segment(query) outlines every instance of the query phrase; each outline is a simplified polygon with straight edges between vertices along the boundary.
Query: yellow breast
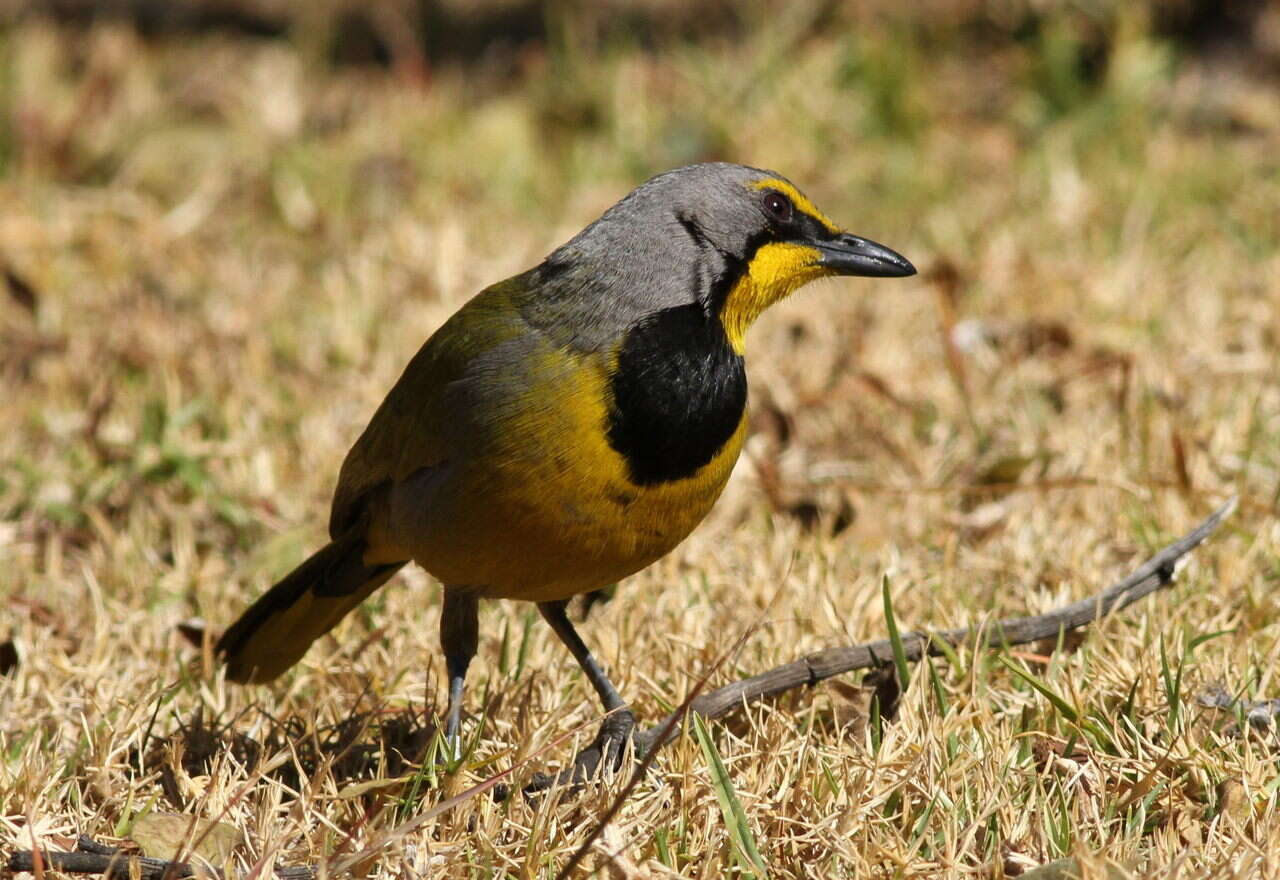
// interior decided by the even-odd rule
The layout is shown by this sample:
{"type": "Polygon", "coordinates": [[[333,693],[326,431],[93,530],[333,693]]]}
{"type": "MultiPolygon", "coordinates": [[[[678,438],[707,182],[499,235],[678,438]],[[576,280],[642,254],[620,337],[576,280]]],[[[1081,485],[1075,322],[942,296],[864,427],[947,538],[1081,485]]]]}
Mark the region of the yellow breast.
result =
{"type": "Polygon", "coordinates": [[[607,435],[609,376],[602,358],[588,358],[568,369],[562,352],[547,352],[541,368],[555,395],[530,395],[507,425],[499,446],[458,469],[446,506],[438,507],[428,546],[415,547],[415,558],[444,583],[471,585],[485,596],[540,601],[564,598],[610,584],[651,564],[679,544],[709,512],[724,486],[741,450],[746,427],[745,413],[729,438],[707,463],[685,478],[637,485],[623,456],[611,446],[607,435]]]}

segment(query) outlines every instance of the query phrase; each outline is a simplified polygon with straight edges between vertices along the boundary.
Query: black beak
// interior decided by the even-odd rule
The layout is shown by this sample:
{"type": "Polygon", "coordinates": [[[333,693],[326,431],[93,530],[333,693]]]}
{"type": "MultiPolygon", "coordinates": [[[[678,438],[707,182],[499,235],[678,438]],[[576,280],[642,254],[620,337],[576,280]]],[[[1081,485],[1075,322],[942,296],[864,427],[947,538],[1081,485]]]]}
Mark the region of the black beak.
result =
{"type": "Polygon", "coordinates": [[[892,250],[873,241],[850,234],[841,234],[833,238],[805,243],[821,252],[821,264],[841,275],[877,277],[904,277],[916,274],[916,268],[904,257],[892,250]]]}

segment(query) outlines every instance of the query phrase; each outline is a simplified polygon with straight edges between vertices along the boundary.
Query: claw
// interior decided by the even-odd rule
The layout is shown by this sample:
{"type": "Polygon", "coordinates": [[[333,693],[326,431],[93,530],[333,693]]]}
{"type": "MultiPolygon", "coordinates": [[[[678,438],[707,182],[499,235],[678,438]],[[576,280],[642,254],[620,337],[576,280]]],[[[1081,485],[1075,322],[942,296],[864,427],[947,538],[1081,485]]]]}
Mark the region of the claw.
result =
{"type": "Polygon", "coordinates": [[[540,773],[536,774],[523,790],[525,798],[531,798],[553,787],[568,786],[575,789],[585,782],[594,778],[602,765],[607,766],[611,772],[620,769],[626,754],[627,746],[632,740],[636,722],[634,715],[629,709],[621,709],[606,717],[594,741],[576,756],[572,765],[554,776],[540,773]]]}

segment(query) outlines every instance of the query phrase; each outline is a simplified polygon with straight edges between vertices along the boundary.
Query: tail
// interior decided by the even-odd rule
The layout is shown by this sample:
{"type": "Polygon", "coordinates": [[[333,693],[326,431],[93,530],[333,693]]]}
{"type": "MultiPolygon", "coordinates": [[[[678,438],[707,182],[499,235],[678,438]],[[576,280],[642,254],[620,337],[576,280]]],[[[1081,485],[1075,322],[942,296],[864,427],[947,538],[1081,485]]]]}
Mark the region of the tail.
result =
{"type": "Polygon", "coordinates": [[[265,682],[275,678],[297,662],[313,642],[331,629],[347,614],[403,566],[405,562],[368,566],[362,560],[365,544],[362,537],[349,535],[330,543],[310,557],[260,597],[219,639],[214,651],[226,661],[228,680],[245,683],[265,682]]]}

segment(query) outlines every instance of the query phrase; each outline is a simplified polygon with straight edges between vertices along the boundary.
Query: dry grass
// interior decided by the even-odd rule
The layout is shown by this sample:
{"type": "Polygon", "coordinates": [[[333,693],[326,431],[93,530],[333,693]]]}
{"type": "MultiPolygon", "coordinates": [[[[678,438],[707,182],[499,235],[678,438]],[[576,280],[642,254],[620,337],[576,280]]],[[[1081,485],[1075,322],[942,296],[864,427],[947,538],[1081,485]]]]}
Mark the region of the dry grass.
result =
{"type": "MultiPolygon", "coordinates": [[[[1215,683],[1247,698],[1275,697],[1280,617],[1280,357],[1280,104],[1274,84],[1182,56],[1121,16],[1103,79],[1084,84],[1026,48],[922,48],[898,31],[811,24],[799,3],[729,40],[646,51],[560,49],[523,55],[512,79],[444,68],[424,87],[369,68],[328,69],[291,44],[211,35],[147,45],[119,25],[72,32],[33,20],[0,32],[0,255],[12,295],[0,296],[0,640],[13,639],[18,664],[0,679],[0,845],[127,836],[140,812],[179,811],[227,822],[244,833],[240,863],[338,863],[396,825],[506,768],[522,775],[570,759],[569,730],[594,730],[596,704],[572,662],[525,605],[488,606],[469,705],[487,713],[474,751],[461,769],[369,790],[353,783],[408,773],[425,734],[403,721],[442,709],[436,589],[421,571],[406,571],[273,688],[230,688],[193,658],[174,625],[195,614],[222,625],[320,539],[339,460],[418,343],[478,288],[530,265],[650,172],[712,155],[780,169],[852,229],[897,247],[926,270],[908,283],[827,283],[767,314],[749,342],[756,433],[725,497],[709,521],[670,557],[630,580],[583,628],[643,720],[660,717],[749,629],[713,685],[826,646],[884,635],[879,579],[887,571],[903,627],[942,627],[1044,609],[1100,588],[1233,491],[1243,498],[1234,524],[1197,553],[1176,587],[1092,629],[1082,644],[1049,660],[966,654],[918,671],[897,719],[877,742],[845,684],[758,707],[669,747],[608,832],[588,863],[609,876],[711,877],[751,870],[718,802],[709,742],[721,758],[769,876],[998,876],[1074,853],[1094,876],[1275,876],[1280,752],[1273,729],[1236,736],[1231,715],[1200,707],[1194,696],[1215,683]],[[1081,714],[1073,724],[1010,666],[1035,675],[1081,714]],[[321,741],[354,715],[369,722],[328,751],[321,741]]],[[[541,804],[465,799],[352,868],[385,876],[555,876],[621,782],[541,804]]]]}

